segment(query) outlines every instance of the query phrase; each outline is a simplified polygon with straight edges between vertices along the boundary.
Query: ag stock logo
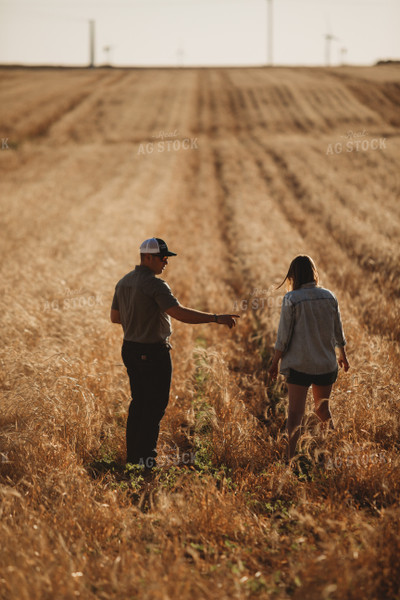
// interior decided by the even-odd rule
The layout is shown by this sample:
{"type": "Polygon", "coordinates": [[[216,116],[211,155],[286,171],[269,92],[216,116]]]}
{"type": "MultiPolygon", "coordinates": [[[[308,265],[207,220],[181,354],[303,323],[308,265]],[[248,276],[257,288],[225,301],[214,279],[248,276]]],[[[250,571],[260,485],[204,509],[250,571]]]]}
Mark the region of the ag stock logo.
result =
{"type": "Polygon", "coordinates": [[[356,152],[362,152],[384,150],[387,148],[387,142],[386,138],[380,137],[375,137],[371,139],[368,137],[368,133],[365,129],[354,133],[352,130],[348,131],[346,135],[340,136],[343,140],[335,143],[328,144],[326,155],[356,152]]]}
{"type": "Polygon", "coordinates": [[[173,131],[160,131],[158,134],[151,136],[155,141],[140,144],[137,153],[139,155],[168,152],[177,152],[181,150],[198,150],[198,138],[191,138],[185,137],[182,139],[178,139],[179,133],[178,129],[173,131]]]}

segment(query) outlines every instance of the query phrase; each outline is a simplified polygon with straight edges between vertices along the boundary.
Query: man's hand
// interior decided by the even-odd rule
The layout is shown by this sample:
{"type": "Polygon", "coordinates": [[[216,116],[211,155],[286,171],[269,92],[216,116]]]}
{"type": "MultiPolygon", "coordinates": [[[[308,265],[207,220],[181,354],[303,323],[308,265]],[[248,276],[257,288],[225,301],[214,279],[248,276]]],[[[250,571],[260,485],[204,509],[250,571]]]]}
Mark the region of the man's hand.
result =
{"type": "Polygon", "coordinates": [[[220,324],[227,325],[231,330],[231,328],[236,326],[236,319],[241,317],[239,316],[241,315],[224,314],[222,315],[217,315],[217,323],[220,324]]]}

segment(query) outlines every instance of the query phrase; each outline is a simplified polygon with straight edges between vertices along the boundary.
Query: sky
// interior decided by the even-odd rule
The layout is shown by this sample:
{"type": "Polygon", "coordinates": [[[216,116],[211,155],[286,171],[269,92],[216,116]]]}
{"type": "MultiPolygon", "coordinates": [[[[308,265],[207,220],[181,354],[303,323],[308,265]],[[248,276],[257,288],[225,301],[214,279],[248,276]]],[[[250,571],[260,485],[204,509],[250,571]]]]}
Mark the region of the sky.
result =
{"type": "Polygon", "coordinates": [[[400,59],[400,0],[0,0],[0,64],[55,65],[86,66],[89,61],[89,19],[95,20],[95,65],[109,63],[115,66],[245,66],[270,64],[279,65],[327,65],[325,34],[331,34],[335,38],[330,43],[330,64],[370,65],[379,60],[400,59]],[[272,7],[272,57],[269,51],[269,7],[272,7]]]}

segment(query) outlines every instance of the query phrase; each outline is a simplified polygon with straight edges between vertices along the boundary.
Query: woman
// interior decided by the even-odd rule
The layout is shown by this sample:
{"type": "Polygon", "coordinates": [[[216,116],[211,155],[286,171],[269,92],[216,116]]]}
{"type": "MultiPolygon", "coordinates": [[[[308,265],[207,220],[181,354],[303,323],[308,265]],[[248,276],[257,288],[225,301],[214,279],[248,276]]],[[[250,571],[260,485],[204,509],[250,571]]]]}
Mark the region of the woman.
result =
{"type": "Polygon", "coordinates": [[[288,281],[288,292],[283,299],[274,357],[269,372],[271,379],[276,379],[278,372],[278,364],[281,359],[280,372],[286,376],[289,400],[289,408],[287,426],[289,439],[288,450],[289,461],[294,456],[304,412],[308,387],[312,386],[316,414],[322,422],[329,422],[329,427],[334,428],[329,407],[329,400],[333,383],[337,380],[338,364],[347,372],[349,368],[345,350],[346,341],[344,336],[338,303],[333,293],[328,290],[318,286],[319,279],[317,270],[312,259],[306,255],[298,255],[292,262],[285,278],[279,288],[288,281]],[[339,355],[337,360],[334,347],[338,347],[339,355]]]}

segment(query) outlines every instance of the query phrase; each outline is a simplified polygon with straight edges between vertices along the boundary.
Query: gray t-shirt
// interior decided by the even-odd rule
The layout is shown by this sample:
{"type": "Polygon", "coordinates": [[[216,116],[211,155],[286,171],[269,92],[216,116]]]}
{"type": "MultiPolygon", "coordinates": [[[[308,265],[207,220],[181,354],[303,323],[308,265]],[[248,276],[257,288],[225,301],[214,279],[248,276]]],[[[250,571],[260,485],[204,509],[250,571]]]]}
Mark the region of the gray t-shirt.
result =
{"type": "Polygon", "coordinates": [[[143,343],[167,343],[172,331],[170,317],[164,311],[179,304],[178,300],[174,297],[168,284],[160,278],[156,277],[153,271],[144,265],[137,265],[135,269],[124,276],[116,285],[111,308],[119,311],[124,334],[124,340],[143,343]]]}

